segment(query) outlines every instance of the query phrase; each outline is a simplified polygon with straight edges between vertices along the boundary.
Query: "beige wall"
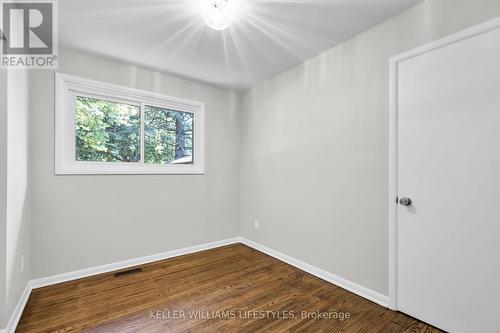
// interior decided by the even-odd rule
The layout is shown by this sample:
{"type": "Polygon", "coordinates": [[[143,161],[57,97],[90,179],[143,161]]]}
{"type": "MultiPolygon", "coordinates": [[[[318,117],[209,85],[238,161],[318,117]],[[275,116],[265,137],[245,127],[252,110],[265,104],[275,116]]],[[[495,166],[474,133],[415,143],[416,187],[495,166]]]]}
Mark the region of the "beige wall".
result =
{"type": "Polygon", "coordinates": [[[240,230],[243,236],[386,295],[388,291],[388,152],[389,64],[390,57],[500,15],[500,0],[427,0],[406,12],[367,31],[251,89],[244,94],[241,122],[241,207],[240,230]],[[254,218],[260,220],[260,230],[253,229],[254,218]]]}
{"type": "Polygon", "coordinates": [[[30,107],[32,124],[31,149],[33,185],[32,268],[32,277],[37,278],[166,251],[237,236],[238,232],[238,168],[237,94],[232,92],[95,57],[61,49],[59,72],[199,101],[206,102],[206,175],[54,176],[54,73],[49,71],[32,71],[30,75],[30,107]]]}

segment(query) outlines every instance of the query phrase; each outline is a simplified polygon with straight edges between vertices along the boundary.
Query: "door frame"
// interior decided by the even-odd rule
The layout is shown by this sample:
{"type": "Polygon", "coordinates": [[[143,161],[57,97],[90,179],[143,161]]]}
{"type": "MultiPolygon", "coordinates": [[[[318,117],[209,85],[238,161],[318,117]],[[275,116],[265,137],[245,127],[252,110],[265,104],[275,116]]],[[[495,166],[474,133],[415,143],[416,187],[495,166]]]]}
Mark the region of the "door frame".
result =
{"type": "Polygon", "coordinates": [[[397,262],[397,245],[398,205],[396,201],[398,194],[398,184],[397,173],[398,169],[397,160],[398,139],[397,135],[398,125],[398,67],[399,63],[415,57],[432,51],[467,39],[500,28],[500,17],[498,17],[449,36],[424,45],[390,58],[390,98],[389,125],[389,195],[388,199],[389,205],[389,274],[389,308],[393,310],[398,310],[397,289],[397,275],[398,271],[397,262]]]}

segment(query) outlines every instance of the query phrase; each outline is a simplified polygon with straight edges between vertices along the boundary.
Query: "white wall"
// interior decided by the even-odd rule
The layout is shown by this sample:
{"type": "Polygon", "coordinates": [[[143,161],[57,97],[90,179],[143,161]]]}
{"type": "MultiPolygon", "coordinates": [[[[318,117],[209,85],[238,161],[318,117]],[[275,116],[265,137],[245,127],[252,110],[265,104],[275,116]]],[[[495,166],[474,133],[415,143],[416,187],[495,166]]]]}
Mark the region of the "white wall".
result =
{"type": "Polygon", "coordinates": [[[243,114],[241,118],[241,212],[240,225],[242,235],[250,239],[384,294],[388,293],[388,125],[389,93],[389,57],[500,15],[500,0],[427,0],[406,12],[343,43],[249,90],[243,97],[243,114]],[[253,230],[253,219],[260,219],[260,230],[253,230]]]}
{"type": "Polygon", "coordinates": [[[88,55],[61,49],[59,71],[65,73],[184,98],[206,102],[206,175],[54,176],[54,73],[50,71],[31,71],[30,78],[31,155],[33,187],[32,212],[33,216],[32,233],[32,277],[36,278],[147,255],[237,236],[239,212],[239,179],[237,115],[238,94],[224,90],[88,55]]]}
{"type": "Polygon", "coordinates": [[[9,70],[7,82],[8,100],[7,131],[7,179],[6,250],[6,287],[7,291],[6,298],[7,314],[11,313],[15,307],[30,278],[30,260],[31,256],[30,243],[30,219],[31,215],[30,208],[29,180],[28,117],[28,72],[24,70],[9,70]],[[21,259],[24,255],[24,268],[21,272],[21,259]]]}

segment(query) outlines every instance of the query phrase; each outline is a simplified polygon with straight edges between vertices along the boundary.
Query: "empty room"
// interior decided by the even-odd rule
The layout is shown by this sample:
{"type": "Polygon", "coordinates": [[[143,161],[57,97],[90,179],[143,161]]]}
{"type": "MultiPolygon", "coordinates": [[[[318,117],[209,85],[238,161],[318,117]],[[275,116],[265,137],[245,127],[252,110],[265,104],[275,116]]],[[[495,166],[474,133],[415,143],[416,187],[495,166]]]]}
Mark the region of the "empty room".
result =
{"type": "Polygon", "coordinates": [[[0,0],[0,333],[29,332],[159,333],[193,332],[500,333],[500,220],[497,200],[500,194],[500,0],[0,0]]]}

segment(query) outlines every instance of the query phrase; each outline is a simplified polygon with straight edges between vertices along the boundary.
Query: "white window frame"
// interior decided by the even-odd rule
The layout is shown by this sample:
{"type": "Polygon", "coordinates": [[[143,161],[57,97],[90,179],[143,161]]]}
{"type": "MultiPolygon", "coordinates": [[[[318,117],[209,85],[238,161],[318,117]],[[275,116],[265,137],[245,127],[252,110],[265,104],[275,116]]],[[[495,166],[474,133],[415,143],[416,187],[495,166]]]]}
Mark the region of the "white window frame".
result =
{"type": "Polygon", "coordinates": [[[121,86],[60,73],[55,73],[55,175],[101,174],[205,174],[205,107],[204,103],[169,96],[121,86]],[[86,96],[139,106],[141,110],[141,162],[98,162],[76,161],[76,152],[75,100],[77,96],[86,96]],[[193,164],[144,164],[144,109],[145,105],[177,111],[192,113],[194,117],[193,164]]]}

